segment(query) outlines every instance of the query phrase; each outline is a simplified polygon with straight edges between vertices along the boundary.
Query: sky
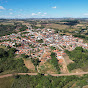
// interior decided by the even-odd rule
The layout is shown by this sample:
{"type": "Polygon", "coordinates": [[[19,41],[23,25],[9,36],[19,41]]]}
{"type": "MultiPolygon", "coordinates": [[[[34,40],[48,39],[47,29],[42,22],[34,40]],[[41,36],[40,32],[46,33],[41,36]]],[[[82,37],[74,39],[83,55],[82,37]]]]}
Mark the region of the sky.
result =
{"type": "Polygon", "coordinates": [[[88,0],[0,0],[0,18],[61,18],[65,17],[70,18],[68,17],[73,18],[88,18],[88,0]]]}

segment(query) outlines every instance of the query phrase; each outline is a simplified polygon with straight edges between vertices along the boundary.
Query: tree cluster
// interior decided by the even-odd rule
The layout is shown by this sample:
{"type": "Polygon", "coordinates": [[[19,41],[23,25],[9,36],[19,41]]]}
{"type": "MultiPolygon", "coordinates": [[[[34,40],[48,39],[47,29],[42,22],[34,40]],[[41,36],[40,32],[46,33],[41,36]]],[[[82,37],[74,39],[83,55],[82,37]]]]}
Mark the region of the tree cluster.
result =
{"type": "MultiPolygon", "coordinates": [[[[68,54],[70,59],[74,61],[74,63],[70,63],[68,66],[68,68],[70,71],[77,68],[84,68],[84,67],[88,66],[88,51],[86,50],[81,47],[76,47],[75,50],[71,51],[66,50],[65,52],[68,54]]],[[[85,69],[83,69],[83,70],[84,70],[85,69]]]]}
{"type": "Polygon", "coordinates": [[[14,70],[18,72],[28,72],[28,69],[25,67],[24,62],[22,59],[15,59],[14,56],[15,58],[15,53],[16,49],[15,48],[11,48],[7,50],[5,50],[2,48],[0,48],[0,73],[10,70],[10,71],[14,70]]]}
{"type": "Polygon", "coordinates": [[[0,27],[0,36],[3,36],[8,35],[12,33],[17,33],[15,30],[16,28],[20,30],[18,31],[24,31],[28,28],[27,27],[26,25],[16,25],[18,24],[10,25],[5,25],[1,24],[0,27]]]}
{"type": "Polygon", "coordinates": [[[12,88],[68,88],[73,87],[71,86],[75,83],[73,82],[76,82],[75,86],[74,84],[75,88],[78,88],[78,86],[81,88],[85,85],[88,85],[88,84],[87,80],[88,82],[87,78],[88,80],[88,75],[82,76],[84,77],[70,76],[57,77],[49,76],[51,75],[45,76],[43,74],[39,74],[36,76],[27,76],[29,75],[23,76],[19,76],[16,78],[15,78],[11,87],[12,88]]]}
{"type": "Polygon", "coordinates": [[[59,73],[60,73],[60,69],[57,58],[56,59],[56,55],[53,51],[51,54],[51,59],[52,57],[51,61],[51,65],[52,63],[53,65],[56,69],[58,72],[59,73]]]}

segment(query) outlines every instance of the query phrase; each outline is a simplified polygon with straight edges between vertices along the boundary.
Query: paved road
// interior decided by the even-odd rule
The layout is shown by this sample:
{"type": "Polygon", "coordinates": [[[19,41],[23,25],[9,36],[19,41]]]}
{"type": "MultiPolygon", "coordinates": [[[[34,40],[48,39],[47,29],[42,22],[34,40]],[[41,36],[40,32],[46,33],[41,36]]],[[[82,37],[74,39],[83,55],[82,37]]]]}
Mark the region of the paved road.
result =
{"type": "MultiPolygon", "coordinates": [[[[48,75],[55,76],[66,76],[77,75],[81,75],[88,74],[88,72],[82,72],[80,73],[74,73],[62,74],[50,74],[48,75]]],[[[39,73],[16,73],[16,74],[21,75],[27,75],[25,74],[32,75],[37,75],[39,73]]],[[[9,74],[5,75],[1,75],[0,78],[10,77],[14,75],[14,74],[9,74]]],[[[44,74],[46,76],[49,74],[44,74]]]]}

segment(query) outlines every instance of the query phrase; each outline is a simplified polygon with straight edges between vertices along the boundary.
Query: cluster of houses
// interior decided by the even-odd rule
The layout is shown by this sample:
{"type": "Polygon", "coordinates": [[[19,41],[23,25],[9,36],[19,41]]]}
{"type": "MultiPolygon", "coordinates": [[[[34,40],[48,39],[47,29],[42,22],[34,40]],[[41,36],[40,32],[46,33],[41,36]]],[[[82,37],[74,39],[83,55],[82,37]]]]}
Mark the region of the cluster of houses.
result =
{"type": "Polygon", "coordinates": [[[70,51],[75,49],[78,46],[80,46],[86,49],[88,49],[88,43],[83,43],[83,39],[73,37],[72,35],[68,36],[66,35],[62,36],[58,34],[60,33],[55,33],[54,29],[34,29],[31,28],[27,29],[24,31],[16,33],[18,34],[13,33],[9,35],[7,35],[0,37],[0,45],[3,45],[13,47],[17,49],[18,51],[17,50],[16,54],[24,54],[29,55],[33,58],[39,58],[39,60],[44,61],[49,60],[47,59],[51,59],[50,55],[51,55],[50,51],[51,52],[50,46],[52,46],[56,47],[56,50],[52,51],[55,52],[57,54],[57,58],[58,60],[62,59],[64,54],[65,54],[64,51],[64,49],[66,49],[70,51]]]}

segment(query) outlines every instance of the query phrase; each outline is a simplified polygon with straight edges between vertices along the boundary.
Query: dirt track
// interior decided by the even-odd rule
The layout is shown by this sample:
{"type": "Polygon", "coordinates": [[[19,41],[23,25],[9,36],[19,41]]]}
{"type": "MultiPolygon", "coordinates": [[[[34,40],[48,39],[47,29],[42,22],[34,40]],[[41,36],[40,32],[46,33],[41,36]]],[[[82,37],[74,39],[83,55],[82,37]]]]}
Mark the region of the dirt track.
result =
{"type": "MultiPolygon", "coordinates": [[[[88,72],[83,72],[81,73],[74,73],[62,74],[50,74],[48,75],[55,76],[66,76],[77,75],[81,75],[88,74],[88,72]]],[[[32,75],[37,75],[39,73],[17,73],[15,74],[22,75],[27,75],[25,74],[32,75]]],[[[8,75],[4,75],[0,76],[0,78],[3,78],[13,76],[13,74],[6,74],[8,75]]],[[[49,74],[44,74],[46,76],[49,74]]]]}

